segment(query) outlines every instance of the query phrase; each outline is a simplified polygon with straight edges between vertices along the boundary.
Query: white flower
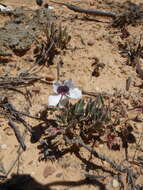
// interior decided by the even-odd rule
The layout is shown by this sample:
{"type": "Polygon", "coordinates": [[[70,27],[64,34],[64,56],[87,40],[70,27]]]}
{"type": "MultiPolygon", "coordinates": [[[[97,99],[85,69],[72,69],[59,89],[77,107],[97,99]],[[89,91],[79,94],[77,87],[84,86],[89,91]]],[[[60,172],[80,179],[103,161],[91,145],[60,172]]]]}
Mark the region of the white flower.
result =
{"type": "Polygon", "coordinates": [[[52,6],[48,6],[48,9],[54,9],[54,7],[52,6]]]}
{"type": "Polygon", "coordinates": [[[82,93],[80,89],[74,87],[74,84],[72,80],[66,80],[62,83],[61,81],[54,81],[53,84],[53,92],[54,90],[55,94],[49,96],[48,101],[48,105],[51,106],[57,106],[59,104],[60,107],[64,107],[67,103],[69,99],[70,98],[77,99],[82,97],[82,93]]]}

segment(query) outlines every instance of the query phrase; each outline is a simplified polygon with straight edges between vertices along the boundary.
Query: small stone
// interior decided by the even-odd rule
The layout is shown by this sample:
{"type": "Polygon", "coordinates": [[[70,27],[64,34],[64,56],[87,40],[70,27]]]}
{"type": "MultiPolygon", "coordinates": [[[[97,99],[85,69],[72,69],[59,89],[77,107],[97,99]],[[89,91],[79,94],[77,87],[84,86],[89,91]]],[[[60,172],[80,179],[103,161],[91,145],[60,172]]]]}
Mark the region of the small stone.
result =
{"type": "Polygon", "coordinates": [[[7,149],[7,145],[6,144],[2,144],[0,145],[1,149],[5,150],[3,149],[7,149]]]}
{"type": "Polygon", "coordinates": [[[93,46],[95,44],[95,40],[90,40],[86,43],[90,46],[93,46]]]}
{"type": "Polygon", "coordinates": [[[57,172],[56,177],[61,178],[59,177],[63,176],[63,173],[58,173],[57,172]]]}
{"type": "Polygon", "coordinates": [[[112,185],[114,188],[119,187],[119,183],[118,180],[114,179],[113,178],[112,185]]]}

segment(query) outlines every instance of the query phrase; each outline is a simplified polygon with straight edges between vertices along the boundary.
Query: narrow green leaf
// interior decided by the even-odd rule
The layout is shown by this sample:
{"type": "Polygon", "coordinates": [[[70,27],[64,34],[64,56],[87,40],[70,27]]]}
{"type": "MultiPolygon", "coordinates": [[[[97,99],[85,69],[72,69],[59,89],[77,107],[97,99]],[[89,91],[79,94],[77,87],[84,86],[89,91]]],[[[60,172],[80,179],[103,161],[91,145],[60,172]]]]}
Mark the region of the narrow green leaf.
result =
{"type": "Polygon", "coordinates": [[[76,104],[75,109],[75,113],[76,115],[80,115],[84,113],[84,104],[85,106],[84,100],[80,99],[82,100],[79,100],[76,104]]]}

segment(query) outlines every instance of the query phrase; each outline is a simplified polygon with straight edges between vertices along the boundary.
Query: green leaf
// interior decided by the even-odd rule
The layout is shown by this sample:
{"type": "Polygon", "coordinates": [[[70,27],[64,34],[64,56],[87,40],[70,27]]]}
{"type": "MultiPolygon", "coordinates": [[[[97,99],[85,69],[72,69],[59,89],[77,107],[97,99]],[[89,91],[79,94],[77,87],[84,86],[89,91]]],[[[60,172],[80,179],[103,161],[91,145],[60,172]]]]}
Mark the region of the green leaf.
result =
{"type": "Polygon", "coordinates": [[[99,95],[96,100],[96,107],[97,109],[102,107],[104,104],[103,97],[100,95],[99,95]]]}
{"type": "Polygon", "coordinates": [[[87,116],[90,112],[92,104],[93,103],[91,98],[90,98],[86,106],[85,111],[85,115],[87,116]]]}
{"type": "Polygon", "coordinates": [[[94,100],[91,105],[90,112],[93,116],[96,111],[96,104],[94,100]]]}
{"type": "Polygon", "coordinates": [[[84,99],[83,101],[82,99],[78,101],[75,106],[75,111],[74,111],[76,115],[80,115],[84,113],[84,104],[85,106],[84,99]]]}

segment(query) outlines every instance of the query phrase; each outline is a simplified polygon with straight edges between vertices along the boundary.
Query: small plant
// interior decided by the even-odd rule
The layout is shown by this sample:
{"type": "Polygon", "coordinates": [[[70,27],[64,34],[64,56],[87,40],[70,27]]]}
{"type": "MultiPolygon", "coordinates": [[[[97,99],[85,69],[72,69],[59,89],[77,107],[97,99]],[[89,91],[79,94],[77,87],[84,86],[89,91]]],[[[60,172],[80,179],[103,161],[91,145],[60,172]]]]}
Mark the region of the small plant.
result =
{"type": "MultiPolygon", "coordinates": [[[[49,109],[49,113],[53,112],[53,117],[55,117],[51,120],[55,122],[54,123],[53,127],[52,125],[47,129],[48,133],[48,137],[47,135],[44,140],[47,141],[47,144],[60,145],[61,143],[66,145],[66,138],[70,139],[70,140],[74,139],[75,136],[79,136],[85,143],[90,143],[94,141],[102,141],[101,137],[105,135],[108,124],[112,124],[111,117],[111,112],[110,107],[109,105],[105,105],[103,98],[100,94],[95,101],[90,98],[88,101],[81,99],[76,103],[74,104],[68,103],[68,105],[63,109],[58,110],[60,109],[59,108],[55,109],[47,108],[49,109]]],[[[60,146],[59,145],[56,150],[60,150],[60,146]]]]}
{"type": "Polygon", "coordinates": [[[136,25],[141,23],[142,21],[143,16],[142,11],[142,6],[141,2],[140,4],[133,3],[129,1],[125,2],[127,3],[127,7],[126,5],[122,6],[123,8],[122,13],[119,14],[114,20],[112,26],[117,27],[123,28],[126,27],[126,26],[131,24],[132,25],[136,25]]]}
{"type": "Polygon", "coordinates": [[[132,42],[124,45],[120,44],[121,53],[124,54],[125,54],[129,57],[128,58],[127,64],[134,67],[137,65],[139,57],[142,57],[143,59],[143,46],[141,44],[142,35],[140,35],[140,39],[139,39],[138,43],[135,43],[135,41],[132,42]]]}
{"type": "Polygon", "coordinates": [[[67,108],[62,111],[62,114],[57,115],[57,120],[58,124],[62,126],[63,129],[64,127],[64,133],[69,136],[75,136],[73,135],[77,133],[84,139],[82,140],[87,140],[92,139],[92,138],[95,134],[100,136],[103,132],[104,134],[105,127],[105,123],[107,124],[110,120],[110,111],[108,107],[104,105],[104,104],[103,100],[101,96],[99,96],[96,101],[91,99],[90,99],[86,104],[84,100],[79,100],[75,105],[69,104],[67,108]]]}
{"type": "Polygon", "coordinates": [[[57,28],[54,23],[50,24],[46,27],[44,31],[44,36],[45,34],[46,39],[41,42],[38,42],[38,44],[34,52],[35,52],[36,56],[36,63],[40,64],[45,64],[49,65],[53,63],[53,60],[55,56],[56,55],[61,54],[59,53],[65,49],[66,49],[67,45],[69,42],[71,38],[68,33],[66,27],[64,28],[61,27],[61,25],[57,28]]]}

